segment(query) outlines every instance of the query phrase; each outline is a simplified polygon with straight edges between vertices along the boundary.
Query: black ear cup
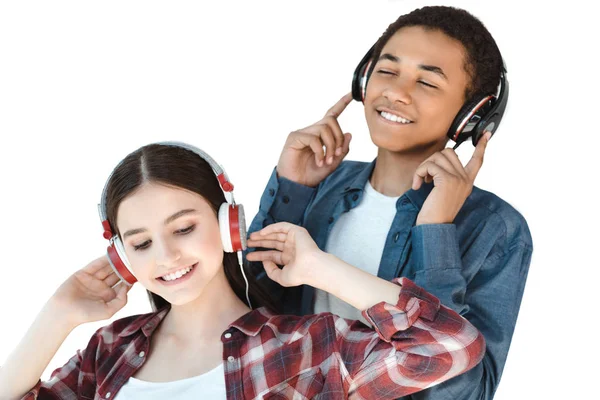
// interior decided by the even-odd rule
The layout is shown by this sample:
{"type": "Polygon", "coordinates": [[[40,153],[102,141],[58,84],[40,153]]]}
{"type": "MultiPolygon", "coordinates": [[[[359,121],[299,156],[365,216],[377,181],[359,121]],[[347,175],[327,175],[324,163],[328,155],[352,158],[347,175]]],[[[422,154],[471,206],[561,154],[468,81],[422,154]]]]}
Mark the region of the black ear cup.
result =
{"type": "Polygon", "coordinates": [[[352,83],[352,95],[354,100],[364,102],[364,97],[365,95],[367,82],[372,68],[372,58],[375,46],[372,46],[370,50],[365,54],[359,63],[354,72],[352,83]]]}

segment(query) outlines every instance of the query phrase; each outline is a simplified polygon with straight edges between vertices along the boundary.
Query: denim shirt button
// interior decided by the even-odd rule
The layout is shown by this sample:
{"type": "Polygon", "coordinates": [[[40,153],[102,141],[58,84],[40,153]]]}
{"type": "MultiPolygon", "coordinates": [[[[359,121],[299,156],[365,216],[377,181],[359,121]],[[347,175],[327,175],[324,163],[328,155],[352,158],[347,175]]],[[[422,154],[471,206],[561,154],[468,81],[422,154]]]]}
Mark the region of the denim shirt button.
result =
{"type": "Polygon", "coordinates": [[[284,204],[288,204],[290,200],[288,196],[283,196],[283,199],[282,200],[284,204]]]}
{"type": "Polygon", "coordinates": [[[396,232],[393,238],[393,241],[396,243],[398,241],[400,234],[398,231],[397,234],[396,232]]]}
{"type": "Polygon", "coordinates": [[[354,194],[352,198],[354,202],[355,201],[358,199],[358,196],[359,198],[358,194],[354,194]]]}
{"type": "Polygon", "coordinates": [[[411,201],[407,198],[403,198],[401,201],[401,205],[408,205],[410,202],[411,201]]]}
{"type": "Polygon", "coordinates": [[[270,196],[274,196],[275,192],[275,190],[271,188],[270,190],[269,188],[269,194],[270,196]]]}

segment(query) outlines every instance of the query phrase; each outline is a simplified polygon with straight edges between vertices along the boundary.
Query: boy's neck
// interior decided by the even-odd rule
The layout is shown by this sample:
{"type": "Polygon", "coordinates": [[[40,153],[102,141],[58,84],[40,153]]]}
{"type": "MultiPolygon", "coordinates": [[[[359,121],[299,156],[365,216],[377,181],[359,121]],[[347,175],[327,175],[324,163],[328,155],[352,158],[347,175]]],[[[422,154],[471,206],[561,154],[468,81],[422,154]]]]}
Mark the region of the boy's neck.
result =
{"type": "Polygon", "coordinates": [[[370,178],[370,183],[376,191],[386,196],[393,197],[399,197],[411,189],[414,174],[419,165],[437,150],[432,150],[427,153],[411,153],[413,154],[391,152],[385,149],[379,148],[375,167],[370,178]]]}

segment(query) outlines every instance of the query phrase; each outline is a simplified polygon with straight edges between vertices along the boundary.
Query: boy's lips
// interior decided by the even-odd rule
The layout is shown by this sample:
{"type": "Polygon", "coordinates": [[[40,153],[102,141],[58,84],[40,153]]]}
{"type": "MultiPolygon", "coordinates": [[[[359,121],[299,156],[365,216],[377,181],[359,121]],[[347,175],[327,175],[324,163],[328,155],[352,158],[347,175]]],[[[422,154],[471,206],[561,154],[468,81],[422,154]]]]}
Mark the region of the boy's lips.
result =
{"type": "Polygon", "coordinates": [[[392,115],[399,118],[410,122],[414,122],[414,118],[408,117],[405,113],[385,107],[381,106],[380,107],[376,107],[376,109],[377,113],[381,115],[382,112],[384,112],[392,115]]]}

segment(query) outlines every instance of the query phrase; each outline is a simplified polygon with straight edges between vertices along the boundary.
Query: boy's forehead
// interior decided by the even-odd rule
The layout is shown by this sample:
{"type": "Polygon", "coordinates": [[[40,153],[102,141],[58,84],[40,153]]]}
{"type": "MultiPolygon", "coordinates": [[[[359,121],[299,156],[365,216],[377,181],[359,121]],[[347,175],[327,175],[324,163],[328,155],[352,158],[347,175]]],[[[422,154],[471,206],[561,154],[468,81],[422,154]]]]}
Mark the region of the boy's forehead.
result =
{"type": "Polygon", "coordinates": [[[402,52],[418,52],[424,55],[435,58],[446,58],[451,56],[454,58],[462,58],[465,51],[464,46],[457,40],[449,36],[440,30],[436,29],[427,28],[420,26],[411,26],[399,29],[396,33],[394,33],[383,47],[382,54],[387,53],[400,57],[402,52]]]}
{"type": "Polygon", "coordinates": [[[457,73],[464,70],[465,48],[459,41],[448,36],[440,30],[426,29],[419,26],[402,28],[395,33],[382,48],[381,55],[389,54],[395,57],[401,62],[404,60],[420,64],[434,65],[441,68],[447,73],[457,73]]]}

